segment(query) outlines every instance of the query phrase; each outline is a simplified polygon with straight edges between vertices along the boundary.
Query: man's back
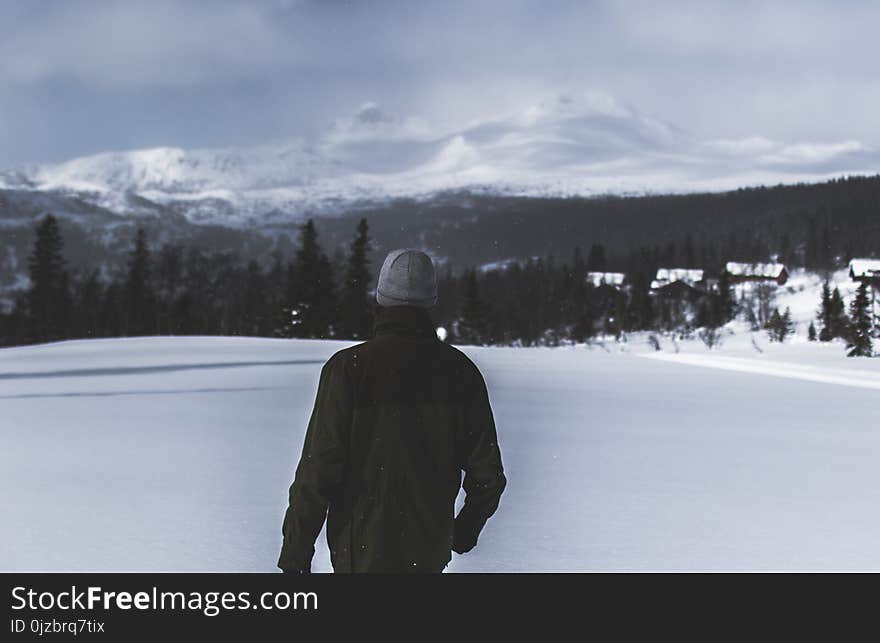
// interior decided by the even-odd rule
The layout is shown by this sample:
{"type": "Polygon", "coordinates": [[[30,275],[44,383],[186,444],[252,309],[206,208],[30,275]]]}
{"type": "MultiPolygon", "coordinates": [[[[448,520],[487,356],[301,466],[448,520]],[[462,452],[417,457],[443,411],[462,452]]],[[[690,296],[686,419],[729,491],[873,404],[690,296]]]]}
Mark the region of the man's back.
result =
{"type": "Polygon", "coordinates": [[[472,548],[483,525],[496,508],[505,483],[496,433],[485,384],[477,368],[463,353],[437,340],[427,310],[410,306],[380,308],[373,340],[336,353],[325,365],[296,478],[290,490],[290,506],[284,521],[284,545],[278,567],[288,570],[304,569],[311,559],[315,539],[329,505],[327,536],[334,568],[338,572],[403,572],[440,571],[449,561],[452,548],[461,553],[472,548]],[[453,522],[454,502],[465,470],[466,504],[453,522]]]}

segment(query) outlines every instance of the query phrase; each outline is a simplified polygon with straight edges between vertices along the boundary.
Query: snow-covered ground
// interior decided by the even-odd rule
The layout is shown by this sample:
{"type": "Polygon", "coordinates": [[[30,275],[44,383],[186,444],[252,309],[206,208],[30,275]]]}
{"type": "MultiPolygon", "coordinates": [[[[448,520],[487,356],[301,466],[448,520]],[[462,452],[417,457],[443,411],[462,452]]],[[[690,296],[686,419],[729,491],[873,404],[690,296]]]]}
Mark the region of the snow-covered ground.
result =
{"type": "MultiPolygon", "coordinates": [[[[786,307],[790,308],[793,320],[796,322],[799,333],[805,338],[810,321],[815,320],[821,301],[821,291],[824,280],[822,276],[802,269],[793,270],[787,283],[783,286],[779,287],[775,297],[775,304],[783,313],[786,307]]],[[[855,296],[860,284],[850,279],[847,269],[840,269],[829,275],[828,282],[831,289],[838,288],[842,295],[849,311],[849,304],[855,296]]]]}
{"type": "MultiPolygon", "coordinates": [[[[841,345],[821,345],[798,340],[782,346],[739,332],[711,353],[698,340],[673,343],[665,337],[656,353],[642,336],[625,343],[551,349],[465,348],[486,375],[510,486],[472,553],[454,558],[449,571],[702,570],[880,569],[880,422],[880,359],[846,359],[841,345]]],[[[273,571],[279,550],[281,521],[323,360],[347,343],[237,338],[148,338],[73,342],[0,350],[0,570],[154,570],[273,571]]],[[[314,569],[330,569],[323,533],[318,542],[314,569]]]]}

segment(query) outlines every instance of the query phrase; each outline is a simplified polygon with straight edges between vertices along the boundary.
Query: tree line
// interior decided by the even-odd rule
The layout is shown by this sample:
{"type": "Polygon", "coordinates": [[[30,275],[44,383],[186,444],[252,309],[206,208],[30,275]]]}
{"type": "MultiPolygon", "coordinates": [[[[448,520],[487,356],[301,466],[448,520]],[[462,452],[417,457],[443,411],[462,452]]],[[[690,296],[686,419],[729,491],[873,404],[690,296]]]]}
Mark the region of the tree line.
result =
{"type": "Polygon", "coordinates": [[[716,329],[732,319],[737,309],[728,277],[722,274],[717,288],[710,291],[689,290],[681,296],[654,296],[649,287],[656,270],[651,251],[644,251],[647,258],[637,269],[626,274],[627,284],[625,288],[603,283],[594,284],[587,273],[603,273],[609,268],[603,244],[593,244],[586,256],[578,246],[573,250],[570,260],[561,263],[553,257],[534,258],[522,263],[516,262],[491,270],[469,269],[456,278],[450,270],[440,279],[440,304],[439,317],[454,337],[463,343],[535,346],[587,341],[599,335],[619,338],[626,333],[647,330],[692,331],[698,328],[716,329]]]}
{"type": "Polygon", "coordinates": [[[592,242],[602,242],[610,269],[630,273],[642,247],[650,250],[663,266],[720,270],[727,259],[751,263],[776,255],[781,263],[818,272],[833,269],[854,256],[872,256],[880,247],[880,175],[837,179],[821,183],[748,188],[721,193],[658,195],[536,198],[466,192],[442,193],[427,199],[399,199],[340,216],[323,218],[318,222],[323,238],[333,246],[346,241],[358,217],[367,217],[377,239],[381,239],[383,248],[408,247],[438,248],[460,270],[465,266],[480,265],[501,259],[551,255],[569,261],[576,238],[586,252],[592,242]]]}
{"type": "MultiPolygon", "coordinates": [[[[238,335],[276,337],[367,339],[372,333],[373,306],[370,228],[366,219],[360,219],[344,253],[326,254],[312,219],[299,227],[299,244],[287,258],[276,251],[268,261],[243,261],[231,252],[210,252],[177,244],[151,248],[144,230],[137,230],[124,266],[109,275],[103,267],[70,268],[64,256],[64,243],[56,218],[48,214],[39,224],[29,261],[30,288],[19,296],[11,313],[0,315],[0,344],[15,345],[70,339],[154,335],[238,335]]],[[[739,315],[751,322],[754,330],[766,328],[774,340],[783,341],[792,331],[790,316],[770,309],[773,287],[756,286],[751,297],[736,299],[726,271],[717,272],[717,286],[708,290],[687,289],[675,295],[654,294],[649,286],[659,264],[670,257],[659,246],[634,249],[629,253],[626,288],[591,282],[587,273],[608,271],[610,261],[604,244],[595,243],[585,253],[577,246],[566,262],[550,256],[454,273],[448,262],[438,270],[439,304],[432,312],[435,322],[446,329],[449,342],[518,346],[555,345],[646,330],[687,334],[697,332],[711,348],[718,340],[717,329],[739,315]]],[[[869,310],[853,309],[847,317],[839,291],[825,288],[816,338],[826,342],[839,336],[856,342],[857,354],[868,354],[872,323],[869,310]]],[[[698,256],[707,250],[685,243],[686,255],[698,256]]]]}
{"type": "Polygon", "coordinates": [[[316,338],[341,337],[355,339],[367,338],[372,332],[372,313],[367,289],[370,279],[368,260],[369,229],[365,219],[359,223],[345,260],[336,266],[321,248],[311,219],[300,228],[300,244],[292,258],[275,254],[266,266],[255,260],[244,262],[231,252],[210,252],[177,244],[167,244],[155,250],[150,248],[144,230],[138,229],[123,269],[106,276],[98,266],[71,270],[64,256],[64,244],[57,219],[49,214],[40,222],[28,264],[30,287],[19,295],[11,312],[0,316],[0,342],[6,346],[73,339],[157,335],[237,335],[316,338]]]}
{"type": "MultiPolygon", "coordinates": [[[[210,252],[174,243],[151,249],[143,229],[137,230],[124,266],[109,275],[104,267],[69,267],[64,255],[64,243],[57,219],[49,214],[39,222],[29,262],[30,287],[19,295],[10,314],[0,315],[0,342],[7,346],[73,339],[154,335],[239,335],[276,337],[363,339],[371,336],[374,301],[370,287],[375,280],[370,263],[371,242],[366,218],[359,222],[345,254],[330,256],[322,249],[313,220],[307,220],[299,229],[299,245],[289,258],[276,252],[268,262],[242,261],[232,252],[210,252]]],[[[512,264],[501,270],[468,269],[455,276],[449,263],[438,271],[439,304],[433,312],[436,323],[447,328],[449,340],[472,344],[551,345],[568,340],[583,341],[598,334],[612,334],[678,324],[679,313],[673,310],[675,302],[656,302],[649,295],[650,274],[636,271],[627,292],[587,282],[587,272],[607,269],[605,247],[595,243],[585,258],[577,247],[570,262],[559,264],[551,256],[512,264]]],[[[719,326],[733,314],[728,291],[702,298],[698,307],[699,325],[719,326]]]]}

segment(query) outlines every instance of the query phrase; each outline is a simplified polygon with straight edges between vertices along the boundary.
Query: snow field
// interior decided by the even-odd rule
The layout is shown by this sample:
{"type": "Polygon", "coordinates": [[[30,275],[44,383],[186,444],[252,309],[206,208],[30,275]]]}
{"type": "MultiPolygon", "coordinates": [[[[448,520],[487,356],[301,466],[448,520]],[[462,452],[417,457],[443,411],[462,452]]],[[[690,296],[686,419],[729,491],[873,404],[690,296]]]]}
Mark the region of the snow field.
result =
{"type": "MultiPolygon", "coordinates": [[[[763,338],[764,353],[755,352],[747,334],[737,334],[711,354],[698,341],[678,342],[678,354],[664,337],[660,354],[634,338],[625,345],[547,349],[466,348],[487,379],[509,484],[499,508],[471,554],[454,557],[448,571],[879,569],[880,433],[877,429],[878,392],[851,382],[878,381],[880,360],[846,359],[840,347],[801,343],[772,345],[763,338]],[[697,356],[739,368],[698,368],[697,356]],[[823,373],[838,380],[809,381],[795,373],[823,373]],[[740,369],[748,361],[765,373],[740,369]]],[[[0,351],[0,486],[4,519],[0,524],[1,570],[114,570],[275,571],[281,521],[323,361],[347,343],[236,338],[141,338],[64,343],[0,351]]],[[[314,570],[330,570],[323,534],[318,539],[314,570]]]]}

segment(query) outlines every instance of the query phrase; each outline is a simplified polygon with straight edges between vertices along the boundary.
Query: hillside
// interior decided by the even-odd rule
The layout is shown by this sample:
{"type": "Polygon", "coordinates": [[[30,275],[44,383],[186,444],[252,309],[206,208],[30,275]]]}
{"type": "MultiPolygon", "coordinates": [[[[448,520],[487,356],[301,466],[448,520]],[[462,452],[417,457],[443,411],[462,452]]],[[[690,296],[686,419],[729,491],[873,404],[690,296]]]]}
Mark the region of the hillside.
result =
{"type": "MultiPolygon", "coordinates": [[[[775,253],[787,264],[825,270],[844,263],[852,256],[878,256],[880,249],[880,177],[839,180],[820,184],[739,190],[725,193],[631,197],[561,198],[517,197],[466,192],[439,193],[425,199],[398,199],[387,202],[348,205],[333,216],[316,219],[321,243],[331,256],[348,244],[361,216],[368,219],[374,244],[373,265],[392,247],[423,247],[438,260],[447,261],[455,270],[500,260],[552,255],[567,261],[576,245],[585,250],[596,242],[605,245],[613,269],[628,269],[631,256],[641,248],[662,254],[664,260],[684,265],[689,245],[695,254],[691,259],[702,264],[730,259],[763,260],[775,253]]],[[[267,259],[275,250],[290,258],[298,242],[298,223],[282,218],[243,228],[191,221],[173,208],[130,196],[142,212],[136,217],[99,206],[74,196],[50,192],[0,189],[0,296],[22,283],[37,221],[46,213],[54,213],[60,220],[70,267],[113,269],[122,264],[137,227],[144,227],[154,249],[168,242],[214,251],[231,251],[245,259],[267,259]]]]}

